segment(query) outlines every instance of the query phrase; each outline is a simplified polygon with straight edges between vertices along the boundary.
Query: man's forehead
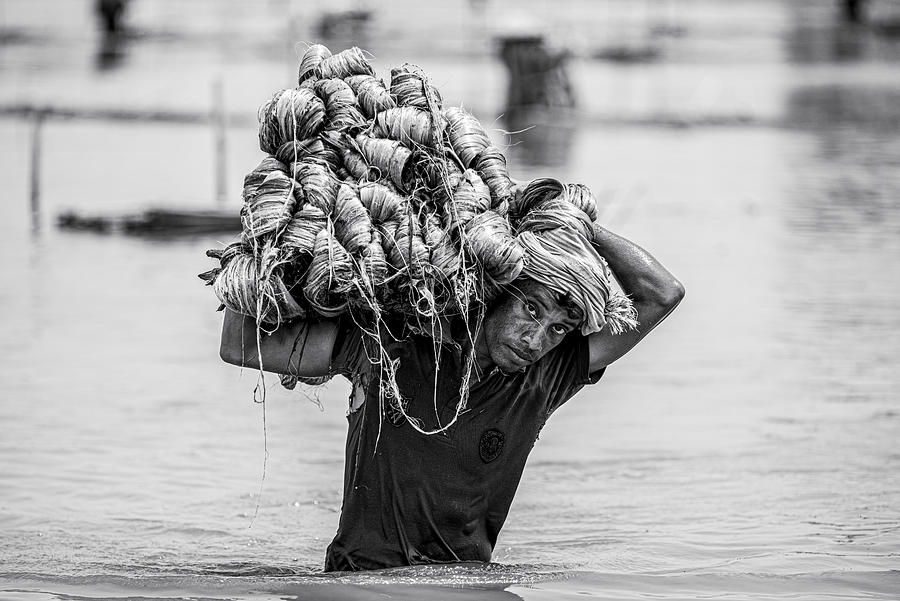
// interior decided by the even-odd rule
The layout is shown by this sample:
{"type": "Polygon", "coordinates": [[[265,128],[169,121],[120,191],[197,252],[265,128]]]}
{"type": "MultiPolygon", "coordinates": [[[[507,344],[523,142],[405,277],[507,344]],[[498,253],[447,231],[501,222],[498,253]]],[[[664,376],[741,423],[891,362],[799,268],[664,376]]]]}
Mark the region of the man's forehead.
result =
{"type": "Polygon", "coordinates": [[[513,294],[521,297],[532,298],[548,299],[555,302],[556,296],[548,287],[534,280],[522,278],[515,281],[511,286],[511,290],[513,294]]]}
{"type": "Polygon", "coordinates": [[[520,292],[526,296],[542,298],[556,303],[557,294],[545,285],[530,279],[523,279],[517,282],[517,287],[520,292]]]}

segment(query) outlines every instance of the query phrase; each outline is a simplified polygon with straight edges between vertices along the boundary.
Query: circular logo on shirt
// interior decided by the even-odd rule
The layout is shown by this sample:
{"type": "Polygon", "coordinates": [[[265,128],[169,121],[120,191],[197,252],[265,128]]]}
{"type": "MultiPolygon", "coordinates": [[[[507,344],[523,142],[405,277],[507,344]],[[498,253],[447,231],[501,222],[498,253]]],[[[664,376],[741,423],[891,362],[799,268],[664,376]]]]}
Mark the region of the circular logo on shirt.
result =
{"type": "Polygon", "coordinates": [[[505,438],[503,433],[496,429],[489,429],[482,434],[479,444],[479,453],[483,462],[490,463],[499,457],[502,452],[505,438]]]}

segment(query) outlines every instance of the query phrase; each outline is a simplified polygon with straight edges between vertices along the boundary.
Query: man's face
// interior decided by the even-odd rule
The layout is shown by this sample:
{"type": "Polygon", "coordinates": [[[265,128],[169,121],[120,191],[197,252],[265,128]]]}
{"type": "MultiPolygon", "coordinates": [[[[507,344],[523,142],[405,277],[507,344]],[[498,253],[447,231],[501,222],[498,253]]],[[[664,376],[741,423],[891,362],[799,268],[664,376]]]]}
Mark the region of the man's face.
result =
{"type": "Polygon", "coordinates": [[[486,317],[484,323],[484,339],[486,350],[494,364],[507,374],[519,371],[538,360],[560,343],[568,333],[579,327],[581,320],[577,310],[562,305],[556,295],[544,286],[532,280],[518,280],[511,287],[505,298],[486,317]]]}

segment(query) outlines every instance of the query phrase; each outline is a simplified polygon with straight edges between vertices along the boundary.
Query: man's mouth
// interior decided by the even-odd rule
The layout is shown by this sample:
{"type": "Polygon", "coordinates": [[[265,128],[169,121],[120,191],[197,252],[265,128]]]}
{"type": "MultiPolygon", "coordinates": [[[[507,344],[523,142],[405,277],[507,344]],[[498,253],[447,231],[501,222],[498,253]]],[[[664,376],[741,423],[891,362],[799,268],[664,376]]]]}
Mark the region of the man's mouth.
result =
{"type": "Polygon", "coordinates": [[[529,365],[534,362],[534,360],[531,355],[520,350],[512,346],[508,346],[513,355],[521,362],[526,365],[529,365]]]}

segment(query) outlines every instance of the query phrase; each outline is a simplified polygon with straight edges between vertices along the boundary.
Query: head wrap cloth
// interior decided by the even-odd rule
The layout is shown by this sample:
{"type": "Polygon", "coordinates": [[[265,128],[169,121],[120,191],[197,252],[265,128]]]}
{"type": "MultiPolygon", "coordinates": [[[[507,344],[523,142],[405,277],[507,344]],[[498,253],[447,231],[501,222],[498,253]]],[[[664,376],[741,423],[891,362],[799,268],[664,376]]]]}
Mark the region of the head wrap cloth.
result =
{"type": "Polygon", "coordinates": [[[525,252],[524,266],[520,276],[536,281],[557,294],[566,298],[582,312],[581,334],[586,335],[601,331],[606,325],[612,334],[618,334],[638,326],[636,311],[630,299],[611,287],[612,273],[607,263],[590,242],[593,237],[592,220],[596,218],[595,204],[589,189],[579,184],[564,185],[556,180],[541,179],[531,182],[524,190],[518,212],[522,216],[517,227],[517,240],[525,252]]]}

